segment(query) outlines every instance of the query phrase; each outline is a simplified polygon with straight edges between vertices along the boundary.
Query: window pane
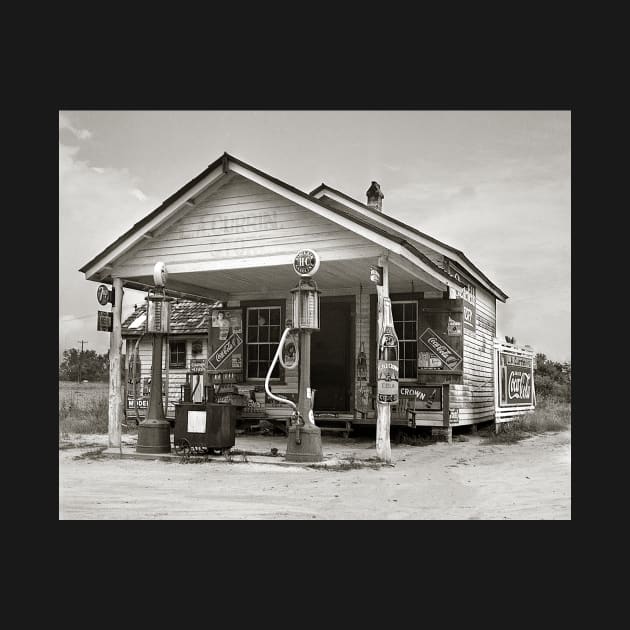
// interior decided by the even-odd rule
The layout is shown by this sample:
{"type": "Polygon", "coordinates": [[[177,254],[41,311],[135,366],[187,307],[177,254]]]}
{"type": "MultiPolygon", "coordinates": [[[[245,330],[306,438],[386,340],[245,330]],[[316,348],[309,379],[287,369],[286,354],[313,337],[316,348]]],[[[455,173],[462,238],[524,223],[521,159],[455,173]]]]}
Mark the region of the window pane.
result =
{"type": "Polygon", "coordinates": [[[274,357],[279,344],[277,343],[273,343],[269,345],[269,349],[270,355],[269,354],[270,360],[274,357]]]}
{"type": "Polygon", "coordinates": [[[417,361],[417,342],[413,341],[415,342],[409,342],[406,344],[407,348],[406,353],[406,358],[409,359],[417,361]]]}
{"type": "Polygon", "coordinates": [[[269,346],[265,344],[259,346],[259,359],[262,360],[268,360],[270,359],[269,352],[269,346]]]}
{"type": "Polygon", "coordinates": [[[272,341],[279,342],[280,338],[280,327],[279,325],[275,325],[270,327],[270,341],[272,341]]]}
{"type": "Polygon", "coordinates": [[[395,331],[399,339],[399,340],[404,338],[403,336],[404,328],[403,324],[399,322],[394,322],[394,325],[395,331]]]}
{"type": "Polygon", "coordinates": [[[414,361],[410,361],[406,360],[405,363],[405,377],[408,378],[416,378],[416,364],[414,361]]]}
{"type": "Polygon", "coordinates": [[[258,367],[259,371],[259,377],[264,378],[265,378],[270,365],[270,361],[259,361],[258,367]]]}
{"type": "Polygon", "coordinates": [[[269,328],[267,327],[262,327],[260,328],[259,329],[259,342],[268,342],[269,340],[269,328]]]}
{"type": "Polygon", "coordinates": [[[265,309],[261,308],[262,309],[258,309],[258,314],[257,325],[260,326],[265,326],[269,324],[269,309],[265,309]]]}
{"type": "Polygon", "coordinates": [[[415,323],[411,322],[407,323],[405,323],[404,328],[404,339],[407,340],[411,340],[415,339],[416,335],[416,328],[415,323]]]}
{"type": "Polygon", "coordinates": [[[248,325],[257,325],[258,315],[258,309],[252,308],[253,309],[248,309],[248,325]]]}
{"type": "Polygon", "coordinates": [[[408,303],[404,305],[404,309],[405,321],[414,321],[416,318],[416,303],[408,303]]]}
{"type": "Polygon", "coordinates": [[[403,319],[403,304],[399,303],[392,303],[392,313],[394,321],[399,321],[403,319]]]}
{"type": "Polygon", "coordinates": [[[253,326],[248,326],[248,342],[257,342],[258,340],[258,328],[253,326]]]}
{"type": "Polygon", "coordinates": [[[257,361],[259,357],[258,352],[258,350],[259,346],[254,344],[248,344],[248,360],[251,361],[257,361]]]}
{"type": "Polygon", "coordinates": [[[274,308],[270,310],[270,323],[273,325],[279,325],[280,323],[280,308],[274,308]]]}
{"type": "Polygon", "coordinates": [[[248,371],[248,375],[247,373],[248,378],[257,378],[257,362],[251,361],[247,363],[248,371]]]}

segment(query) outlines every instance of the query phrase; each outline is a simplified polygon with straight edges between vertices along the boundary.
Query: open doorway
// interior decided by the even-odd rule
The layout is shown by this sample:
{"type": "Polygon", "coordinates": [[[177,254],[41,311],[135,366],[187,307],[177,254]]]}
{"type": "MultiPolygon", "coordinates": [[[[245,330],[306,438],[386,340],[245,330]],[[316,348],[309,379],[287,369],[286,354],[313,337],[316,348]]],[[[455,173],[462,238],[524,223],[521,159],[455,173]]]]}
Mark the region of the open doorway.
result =
{"type": "Polygon", "coordinates": [[[316,390],[314,406],[315,412],[326,412],[343,413],[351,411],[352,401],[353,363],[354,357],[353,353],[355,296],[336,296],[334,297],[322,297],[320,307],[320,330],[312,333],[311,338],[311,387],[316,390]]]}

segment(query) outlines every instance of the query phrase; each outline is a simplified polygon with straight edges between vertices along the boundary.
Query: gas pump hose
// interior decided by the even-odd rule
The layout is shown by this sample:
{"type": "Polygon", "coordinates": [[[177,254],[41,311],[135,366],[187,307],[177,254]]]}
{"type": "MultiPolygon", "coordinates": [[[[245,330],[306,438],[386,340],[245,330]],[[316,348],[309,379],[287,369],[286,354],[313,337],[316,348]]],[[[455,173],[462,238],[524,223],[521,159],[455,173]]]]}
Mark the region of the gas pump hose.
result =
{"type": "Polygon", "coordinates": [[[300,422],[304,423],[304,421],[299,412],[296,404],[292,401],[288,399],[274,395],[271,391],[269,385],[270,378],[276,363],[280,360],[281,364],[286,367],[281,358],[280,358],[286,338],[292,329],[287,326],[284,331],[273,359],[265,379],[265,390],[267,395],[271,398],[281,403],[290,405],[293,409],[296,427],[296,443],[301,444],[299,433],[300,422]]]}

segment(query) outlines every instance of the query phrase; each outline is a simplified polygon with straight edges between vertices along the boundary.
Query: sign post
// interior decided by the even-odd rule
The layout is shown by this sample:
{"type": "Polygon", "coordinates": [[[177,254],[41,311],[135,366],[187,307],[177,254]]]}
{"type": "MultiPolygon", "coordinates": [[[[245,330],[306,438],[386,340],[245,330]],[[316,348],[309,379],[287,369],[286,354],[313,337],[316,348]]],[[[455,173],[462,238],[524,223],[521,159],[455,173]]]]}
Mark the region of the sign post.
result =
{"type": "MultiPolygon", "coordinates": [[[[382,398],[377,396],[376,454],[379,459],[387,463],[391,463],[390,424],[391,422],[391,402],[386,402],[386,396],[383,394],[382,398]]],[[[383,257],[379,257],[378,265],[382,270],[382,285],[377,285],[378,309],[377,336],[376,342],[377,348],[386,329],[385,324],[389,322],[385,315],[386,301],[389,301],[389,267],[387,258],[383,257]]],[[[398,363],[397,361],[390,361],[391,365],[390,371],[397,373],[398,363]]],[[[397,358],[397,341],[396,339],[396,360],[397,358]]],[[[396,399],[398,384],[396,381],[396,399]]],[[[390,312],[388,317],[391,317],[391,305],[390,312]]]]}

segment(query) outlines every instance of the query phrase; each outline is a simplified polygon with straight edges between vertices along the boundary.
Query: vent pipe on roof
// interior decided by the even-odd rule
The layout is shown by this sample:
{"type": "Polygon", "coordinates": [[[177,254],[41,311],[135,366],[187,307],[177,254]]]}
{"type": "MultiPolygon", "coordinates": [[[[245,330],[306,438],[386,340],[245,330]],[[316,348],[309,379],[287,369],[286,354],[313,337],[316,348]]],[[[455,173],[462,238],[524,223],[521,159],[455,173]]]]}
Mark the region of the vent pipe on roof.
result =
{"type": "Polygon", "coordinates": [[[378,183],[373,180],[370,187],[367,191],[367,205],[372,209],[377,211],[382,212],[382,200],[384,196],[378,183]]]}

